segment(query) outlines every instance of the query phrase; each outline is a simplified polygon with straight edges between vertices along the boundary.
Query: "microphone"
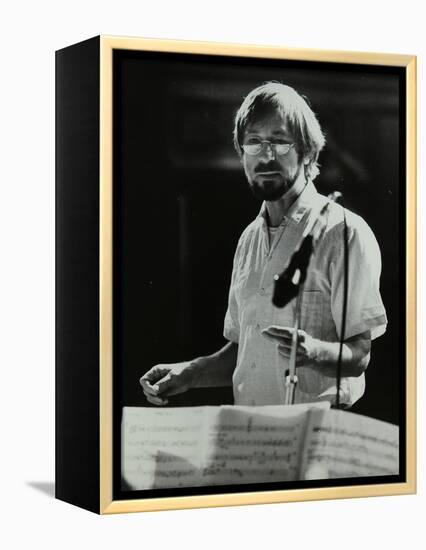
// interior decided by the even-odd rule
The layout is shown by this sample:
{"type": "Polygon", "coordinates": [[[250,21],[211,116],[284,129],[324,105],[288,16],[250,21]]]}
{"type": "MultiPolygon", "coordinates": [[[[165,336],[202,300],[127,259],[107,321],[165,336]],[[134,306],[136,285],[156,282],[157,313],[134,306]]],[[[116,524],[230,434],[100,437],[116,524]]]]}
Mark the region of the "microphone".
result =
{"type": "Polygon", "coordinates": [[[299,248],[294,253],[286,269],[279,275],[274,275],[274,290],[272,300],[273,305],[279,308],[283,308],[293,299],[297,296],[300,287],[305,281],[310,258],[313,252],[313,237],[310,233],[303,240],[299,248]]]}
{"type": "Polygon", "coordinates": [[[294,252],[287,266],[282,273],[274,276],[274,288],[272,300],[273,305],[279,308],[283,308],[293,299],[297,296],[300,288],[304,283],[306,279],[309,262],[314,250],[314,246],[324,232],[326,225],[326,216],[332,202],[339,200],[342,196],[341,192],[335,191],[327,197],[327,202],[322,208],[317,217],[309,222],[304,232],[300,246],[294,252]]]}

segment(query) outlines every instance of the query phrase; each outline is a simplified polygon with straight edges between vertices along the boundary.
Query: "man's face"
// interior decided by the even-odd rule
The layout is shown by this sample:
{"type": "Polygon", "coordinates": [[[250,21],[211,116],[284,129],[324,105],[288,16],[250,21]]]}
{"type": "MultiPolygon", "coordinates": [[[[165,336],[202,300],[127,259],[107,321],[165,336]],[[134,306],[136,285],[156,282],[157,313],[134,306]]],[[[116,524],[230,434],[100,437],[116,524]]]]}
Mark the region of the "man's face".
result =
{"type": "MultiPolygon", "coordinates": [[[[277,201],[292,187],[299,176],[304,177],[303,159],[299,159],[295,144],[285,155],[278,155],[269,144],[264,144],[261,152],[257,155],[250,155],[243,151],[242,163],[251,189],[256,198],[268,201],[277,201]]],[[[247,128],[242,143],[250,143],[253,139],[266,140],[275,143],[286,143],[293,144],[295,140],[278,111],[251,124],[247,128]]]]}

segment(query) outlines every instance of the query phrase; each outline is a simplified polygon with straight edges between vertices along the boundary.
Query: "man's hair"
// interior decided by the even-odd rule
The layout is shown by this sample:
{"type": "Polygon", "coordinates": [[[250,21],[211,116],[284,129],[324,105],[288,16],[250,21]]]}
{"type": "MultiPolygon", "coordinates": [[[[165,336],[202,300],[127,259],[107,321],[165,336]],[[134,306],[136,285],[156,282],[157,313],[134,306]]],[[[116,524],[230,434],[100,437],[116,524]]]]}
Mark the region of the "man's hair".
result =
{"type": "Polygon", "coordinates": [[[278,112],[282,117],[289,130],[294,137],[297,150],[300,158],[308,157],[309,161],[305,168],[306,176],[313,180],[319,174],[318,160],[319,154],[325,144],[325,138],[316,116],[304,98],[291,87],[278,82],[270,81],[254,89],[246,96],[235,117],[234,134],[234,145],[240,157],[243,153],[242,146],[244,136],[248,126],[260,120],[274,112],[278,112]]]}

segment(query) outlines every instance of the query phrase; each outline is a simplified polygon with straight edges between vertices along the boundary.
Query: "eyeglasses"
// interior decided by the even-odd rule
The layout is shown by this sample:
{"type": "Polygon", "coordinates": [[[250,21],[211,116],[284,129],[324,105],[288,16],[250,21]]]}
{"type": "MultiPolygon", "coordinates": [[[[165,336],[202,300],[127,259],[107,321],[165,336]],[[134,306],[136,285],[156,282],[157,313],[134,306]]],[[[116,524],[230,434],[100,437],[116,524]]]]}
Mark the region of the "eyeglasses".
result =
{"type": "Polygon", "coordinates": [[[273,142],[266,140],[261,140],[257,138],[249,138],[242,146],[244,152],[251,156],[255,156],[259,154],[264,151],[265,145],[268,145],[273,152],[278,156],[286,155],[295,144],[293,143],[277,142],[273,142]]]}

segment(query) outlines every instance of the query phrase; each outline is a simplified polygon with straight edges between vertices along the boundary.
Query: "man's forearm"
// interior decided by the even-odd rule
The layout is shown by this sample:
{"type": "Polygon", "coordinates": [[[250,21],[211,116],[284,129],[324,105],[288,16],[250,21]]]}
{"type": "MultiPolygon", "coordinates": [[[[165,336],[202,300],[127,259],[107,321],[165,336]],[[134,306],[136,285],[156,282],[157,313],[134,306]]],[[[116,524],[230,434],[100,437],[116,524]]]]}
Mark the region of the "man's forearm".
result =
{"type": "MultiPolygon", "coordinates": [[[[324,341],[311,336],[303,330],[299,329],[298,334],[296,357],[296,366],[314,368],[329,376],[336,376],[336,366],[338,362],[340,350],[340,343],[324,341]]],[[[370,355],[371,343],[370,330],[345,340],[342,350],[342,376],[351,377],[360,376],[368,366],[370,355]]],[[[277,345],[278,352],[288,360],[290,359],[293,347],[294,328],[272,325],[262,331],[263,336],[277,345]]]]}
{"type": "MultiPolygon", "coordinates": [[[[364,372],[368,365],[370,357],[370,349],[371,345],[370,340],[369,333],[365,333],[348,340],[343,343],[342,352],[342,376],[353,377],[359,376],[364,372]]],[[[317,340],[317,348],[314,359],[314,366],[318,367],[324,374],[331,376],[336,376],[336,366],[338,362],[340,350],[340,342],[328,342],[317,340]]]]}
{"type": "Polygon", "coordinates": [[[232,383],[232,376],[236,366],[238,350],[238,345],[232,342],[228,342],[225,346],[215,353],[211,355],[194,359],[190,363],[194,370],[193,388],[230,386],[232,383]]]}

